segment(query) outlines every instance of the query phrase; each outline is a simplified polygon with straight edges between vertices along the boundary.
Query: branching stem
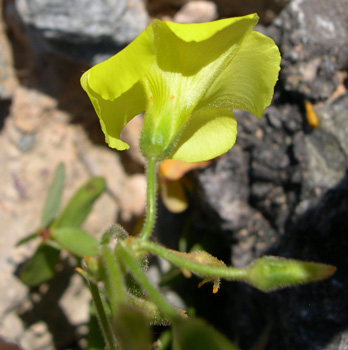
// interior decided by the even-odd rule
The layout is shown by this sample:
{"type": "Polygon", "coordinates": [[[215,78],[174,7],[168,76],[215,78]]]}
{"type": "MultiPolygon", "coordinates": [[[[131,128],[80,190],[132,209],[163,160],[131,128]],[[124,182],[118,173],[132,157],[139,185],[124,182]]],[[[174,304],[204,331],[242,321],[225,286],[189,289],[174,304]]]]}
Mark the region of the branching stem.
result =
{"type": "Polygon", "coordinates": [[[155,304],[157,305],[163,315],[169,319],[173,320],[177,318],[178,314],[175,310],[167,301],[157,289],[151,284],[143,270],[139,265],[135,258],[129,250],[125,247],[119,247],[116,249],[116,253],[119,259],[123,261],[133,276],[142,287],[155,304]]]}
{"type": "Polygon", "coordinates": [[[136,245],[136,249],[145,250],[153,254],[157,255],[182,268],[184,268],[194,273],[199,275],[214,276],[230,280],[247,280],[247,270],[242,268],[237,268],[218,266],[202,264],[191,260],[187,257],[179,255],[180,253],[164,247],[160,245],[153,242],[147,241],[141,241],[139,240],[136,245]]]}

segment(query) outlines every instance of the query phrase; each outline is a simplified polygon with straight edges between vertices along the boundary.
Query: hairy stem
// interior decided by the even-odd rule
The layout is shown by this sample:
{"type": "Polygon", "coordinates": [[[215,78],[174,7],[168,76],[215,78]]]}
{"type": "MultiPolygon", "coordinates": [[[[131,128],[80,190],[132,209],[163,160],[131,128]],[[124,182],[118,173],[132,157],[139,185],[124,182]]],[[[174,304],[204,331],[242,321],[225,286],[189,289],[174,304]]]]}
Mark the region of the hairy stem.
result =
{"type": "Polygon", "coordinates": [[[95,307],[96,311],[97,318],[106,344],[106,348],[112,350],[117,350],[117,345],[116,340],[114,336],[108,319],[105,312],[103,303],[100,296],[98,287],[94,282],[88,281],[91,293],[95,307]]]}
{"type": "Polygon", "coordinates": [[[100,257],[104,271],[104,281],[110,304],[113,314],[115,315],[117,311],[117,307],[120,303],[124,303],[127,297],[125,285],[122,274],[119,264],[116,260],[115,256],[113,252],[110,248],[106,246],[102,246],[101,249],[101,257],[100,257]]]}
{"type": "Polygon", "coordinates": [[[147,162],[147,189],[146,216],[145,223],[141,232],[139,236],[142,240],[146,241],[150,236],[153,230],[156,218],[156,202],[157,180],[157,160],[154,158],[149,158],[147,162]]]}
{"type": "Polygon", "coordinates": [[[167,301],[162,295],[149,281],[146,275],[143,270],[139,265],[137,261],[130,251],[125,247],[117,246],[116,253],[122,262],[123,261],[133,276],[142,287],[155,304],[157,305],[161,312],[164,316],[171,320],[178,318],[179,314],[175,310],[167,301]]]}
{"type": "Polygon", "coordinates": [[[190,260],[189,255],[185,256],[184,254],[164,247],[160,245],[153,242],[147,241],[140,241],[139,239],[136,245],[136,249],[149,251],[151,253],[157,255],[182,268],[184,268],[194,273],[201,275],[221,277],[222,278],[232,280],[246,280],[247,276],[247,272],[246,269],[209,265],[200,263],[190,260]]]}

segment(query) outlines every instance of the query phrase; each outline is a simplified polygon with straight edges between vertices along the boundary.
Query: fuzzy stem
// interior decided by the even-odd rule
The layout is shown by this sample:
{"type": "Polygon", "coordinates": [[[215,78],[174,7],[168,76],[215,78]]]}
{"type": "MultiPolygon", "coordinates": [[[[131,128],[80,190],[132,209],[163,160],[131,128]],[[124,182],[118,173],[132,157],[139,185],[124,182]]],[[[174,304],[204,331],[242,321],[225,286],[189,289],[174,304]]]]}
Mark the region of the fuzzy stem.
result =
{"type": "Polygon", "coordinates": [[[127,297],[126,290],[121,270],[119,264],[116,260],[113,252],[110,248],[106,246],[102,246],[101,249],[101,257],[100,257],[104,271],[104,281],[109,300],[113,315],[115,315],[117,311],[117,306],[121,303],[125,302],[127,297]]]}
{"type": "Polygon", "coordinates": [[[99,292],[98,287],[94,282],[88,281],[89,285],[89,289],[90,289],[93,300],[95,306],[97,318],[98,319],[100,328],[101,328],[105,343],[106,343],[106,348],[112,350],[116,350],[117,346],[116,341],[114,336],[108,319],[105,312],[103,304],[99,292]]]}
{"type": "Polygon", "coordinates": [[[125,265],[130,271],[133,276],[142,287],[155,304],[157,305],[161,312],[164,316],[171,320],[178,319],[179,315],[171,305],[167,301],[162,295],[149,281],[146,275],[130,251],[125,247],[117,246],[116,253],[119,259],[124,262],[125,265]]]}
{"type": "Polygon", "coordinates": [[[147,162],[147,191],[146,214],[145,223],[139,236],[142,240],[146,241],[150,237],[153,230],[156,218],[156,202],[157,180],[157,165],[158,161],[154,158],[149,158],[147,162]]]}
{"type": "Polygon", "coordinates": [[[221,277],[222,278],[232,280],[240,280],[245,281],[247,278],[247,270],[242,268],[237,268],[217,266],[207,265],[193,261],[187,257],[179,255],[180,253],[164,247],[160,245],[153,242],[147,241],[142,241],[138,240],[137,244],[135,246],[136,249],[149,251],[151,253],[159,256],[182,268],[184,268],[194,273],[201,275],[221,277]]]}

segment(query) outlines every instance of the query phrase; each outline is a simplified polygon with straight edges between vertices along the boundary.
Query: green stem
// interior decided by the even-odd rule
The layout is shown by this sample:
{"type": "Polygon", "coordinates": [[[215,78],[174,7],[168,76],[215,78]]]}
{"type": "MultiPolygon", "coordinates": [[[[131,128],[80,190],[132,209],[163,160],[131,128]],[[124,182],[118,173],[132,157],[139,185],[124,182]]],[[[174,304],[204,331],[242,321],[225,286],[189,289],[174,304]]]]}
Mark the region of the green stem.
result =
{"type": "Polygon", "coordinates": [[[139,265],[137,261],[129,250],[125,247],[118,246],[116,250],[117,255],[124,263],[130,271],[133,276],[137,281],[143,288],[152,300],[158,307],[165,317],[171,320],[177,319],[179,315],[171,305],[167,301],[162,295],[149,281],[146,275],[143,270],[139,265]]]}
{"type": "Polygon", "coordinates": [[[134,247],[140,250],[146,250],[153,254],[157,255],[163,258],[180,267],[188,270],[199,275],[213,276],[220,277],[225,279],[234,280],[246,280],[247,276],[247,270],[242,268],[236,268],[219,266],[207,265],[195,262],[184,256],[178,254],[179,252],[173,251],[153,242],[147,241],[142,241],[138,240],[134,247]]]}
{"type": "Polygon", "coordinates": [[[139,236],[142,240],[146,241],[150,236],[153,230],[156,218],[156,202],[157,180],[157,165],[158,161],[154,158],[149,158],[147,162],[147,189],[146,216],[144,225],[141,232],[139,236]]]}
{"type": "Polygon", "coordinates": [[[104,280],[113,315],[115,315],[117,311],[117,306],[121,303],[125,302],[127,297],[126,290],[121,270],[113,252],[110,248],[106,246],[101,246],[101,259],[104,275],[105,275],[104,280]]]}
{"type": "Polygon", "coordinates": [[[102,300],[99,293],[98,286],[94,283],[90,281],[88,281],[91,293],[95,307],[96,311],[97,318],[99,322],[99,325],[102,331],[103,336],[106,344],[106,348],[112,350],[116,350],[117,348],[116,341],[114,336],[108,319],[105,312],[102,300]]]}

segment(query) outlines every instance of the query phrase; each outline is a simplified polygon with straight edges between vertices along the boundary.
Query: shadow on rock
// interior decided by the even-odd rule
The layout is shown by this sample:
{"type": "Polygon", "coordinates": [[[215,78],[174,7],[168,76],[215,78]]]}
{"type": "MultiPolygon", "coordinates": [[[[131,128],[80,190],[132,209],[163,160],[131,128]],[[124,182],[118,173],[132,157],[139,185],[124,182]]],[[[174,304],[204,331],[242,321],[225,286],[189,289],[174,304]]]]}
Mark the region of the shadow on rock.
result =
{"type": "Polygon", "coordinates": [[[19,311],[19,316],[22,320],[27,328],[39,322],[44,322],[50,332],[55,349],[64,349],[71,348],[78,349],[77,342],[78,337],[77,327],[72,325],[57,301],[63,296],[69,286],[71,278],[74,273],[74,268],[66,262],[64,262],[63,266],[53,279],[37,288],[32,288],[29,295],[30,306],[25,305],[22,310],[19,311]]]}

